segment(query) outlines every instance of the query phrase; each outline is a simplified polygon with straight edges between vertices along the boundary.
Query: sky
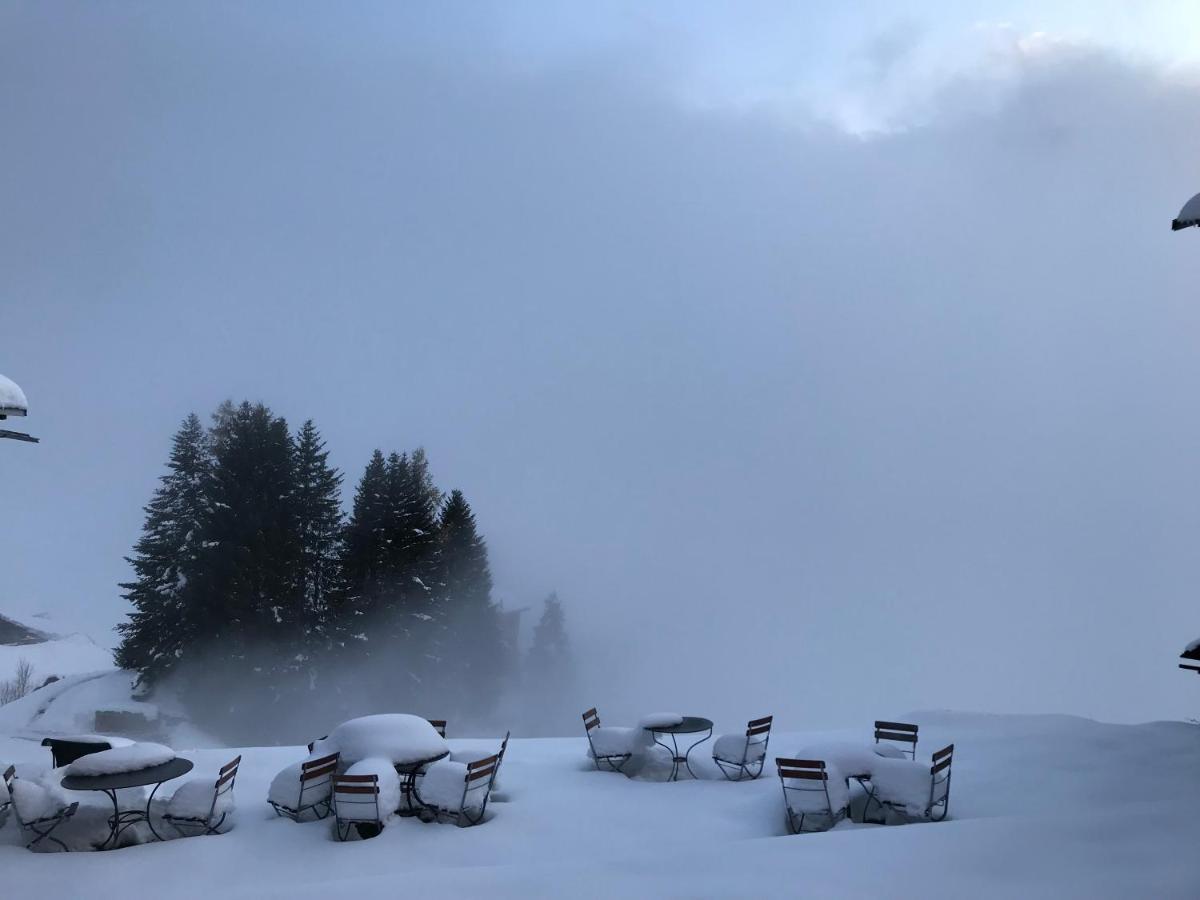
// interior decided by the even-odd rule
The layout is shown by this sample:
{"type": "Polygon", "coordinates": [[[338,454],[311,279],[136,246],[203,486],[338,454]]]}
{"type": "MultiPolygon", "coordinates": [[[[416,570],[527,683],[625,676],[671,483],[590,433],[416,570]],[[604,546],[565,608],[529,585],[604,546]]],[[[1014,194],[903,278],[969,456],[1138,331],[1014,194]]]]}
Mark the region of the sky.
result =
{"type": "Polygon", "coordinates": [[[1200,11],[1190,3],[972,3],[740,4],[4,3],[0,18],[0,370],[25,388],[39,445],[0,446],[0,612],[43,611],[106,642],[126,609],[117,586],[179,420],[228,398],[262,400],[294,423],[314,418],[351,486],[373,449],[427,448],[438,484],[464,490],[487,537],[500,595],[514,607],[559,590],[579,659],[581,709],[597,704],[610,722],[660,708],[741,720],[772,711],[828,727],[925,708],[1076,713],[1118,722],[1194,716],[1198,684],[1174,667],[1180,648],[1199,633],[1200,431],[1191,396],[1200,372],[1200,316],[1195,299],[1200,234],[1169,232],[1169,220],[1200,186],[1200,11]]]}

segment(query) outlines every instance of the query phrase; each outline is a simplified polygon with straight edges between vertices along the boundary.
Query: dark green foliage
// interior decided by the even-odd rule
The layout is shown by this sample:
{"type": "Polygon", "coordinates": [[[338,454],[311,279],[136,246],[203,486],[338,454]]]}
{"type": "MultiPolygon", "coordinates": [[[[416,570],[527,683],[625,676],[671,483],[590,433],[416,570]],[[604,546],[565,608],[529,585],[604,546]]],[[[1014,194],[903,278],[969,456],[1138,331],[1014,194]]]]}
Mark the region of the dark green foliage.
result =
{"type": "Polygon", "coordinates": [[[168,673],[199,634],[201,626],[192,583],[200,567],[203,524],[208,514],[207,484],[211,474],[212,461],[207,436],[198,416],[189,414],[174,438],[167,472],[146,508],[146,522],[129,561],[135,571],[135,580],[120,585],[134,608],[127,621],[116,626],[123,639],[115,654],[118,666],[138,671],[143,679],[152,680],[168,673]]]}
{"type": "Polygon", "coordinates": [[[342,535],[342,515],[340,505],[341,474],[329,466],[324,443],[312,420],[307,420],[297,434],[294,447],[294,479],[293,503],[300,546],[300,563],[297,572],[297,587],[302,605],[301,617],[309,642],[316,643],[330,637],[336,618],[335,600],[342,595],[340,562],[342,535]]]}

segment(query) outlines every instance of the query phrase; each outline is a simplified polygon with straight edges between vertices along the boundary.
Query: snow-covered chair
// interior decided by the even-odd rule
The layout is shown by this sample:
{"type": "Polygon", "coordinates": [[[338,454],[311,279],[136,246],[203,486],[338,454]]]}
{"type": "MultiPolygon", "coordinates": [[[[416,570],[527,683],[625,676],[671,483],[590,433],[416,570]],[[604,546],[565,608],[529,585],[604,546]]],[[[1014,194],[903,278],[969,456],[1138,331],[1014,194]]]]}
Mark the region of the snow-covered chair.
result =
{"type": "Polygon", "coordinates": [[[589,745],[589,754],[599,771],[602,762],[615,772],[619,772],[632,757],[637,741],[642,735],[641,730],[626,727],[612,726],[602,726],[596,708],[592,708],[582,714],[589,745]]]}
{"type": "Polygon", "coordinates": [[[46,788],[34,782],[14,777],[10,783],[12,807],[21,828],[35,837],[25,845],[30,850],[46,839],[59,845],[64,852],[69,851],[67,845],[51,835],[53,831],[74,816],[79,806],[78,801],[62,806],[46,788]]]}
{"type": "Polygon", "coordinates": [[[461,827],[479,824],[483,820],[491,790],[502,758],[500,753],[467,764],[446,759],[435,762],[426,772],[422,788],[421,802],[430,813],[429,819],[444,817],[451,819],[461,827]]]}
{"type": "Polygon", "coordinates": [[[331,794],[333,779],[340,757],[339,752],[291,765],[280,771],[271,782],[268,795],[268,802],[278,814],[299,822],[305,813],[310,811],[318,818],[325,818],[331,811],[331,794]]]}
{"type": "Polygon", "coordinates": [[[749,721],[744,734],[733,733],[720,736],[713,744],[712,758],[728,780],[735,781],[758,778],[763,771],[773,717],[769,716],[749,721]]]}
{"type": "Polygon", "coordinates": [[[913,763],[904,763],[909,769],[882,767],[873,777],[873,790],[867,801],[874,800],[879,806],[908,818],[923,818],[933,821],[942,821],[948,816],[948,810],[954,745],[950,744],[933,754],[927,772],[913,763]]]}
{"type": "Polygon", "coordinates": [[[830,790],[829,773],[823,760],[807,760],[776,757],[777,769],[782,786],[789,833],[798,834],[808,831],[823,831],[832,828],[846,815],[848,808],[848,791],[836,790],[842,785],[836,785],[833,796],[830,790]],[[817,827],[805,828],[806,822],[811,826],[815,822],[817,827]]]}
{"type": "Polygon", "coordinates": [[[435,720],[429,719],[428,721],[443,740],[446,736],[447,726],[447,720],[435,720]]]}
{"type": "Polygon", "coordinates": [[[163,817],[182,836],[193,834],[220,834],[219,829],[234,808],[233,789],[241,759],[240,755],[220,769],[215,783],[200,778],[188,780],[172,795],[163,817]]]}
{"type": "Polygon", "coordinates": [[[878,744],[882,740],[898,743],[906,743],[910,745],[907,749],[901,748],[911,759],[915,760],[918,735],[918,726],[914,724],[900,723],[876,720],[875,725],[875,743],[878,744]]]}
{"type": "Polygon", "coordinates": [[[0,827],[1,829],[7,820],[8,812],[12,805],[11,798],[11,783],[15,774],[15,767],[11,765],[4,771],[0,786],[0,827]]]}
{"type": "Polygon", "coordinates": [[[332,802],[338,839],[343,842],[348,839],[352,827],[359,826],[360,836],[373,836],[384,827],[384,814],[380,804],[379,774],[346,774],[333,777],[332,802]]]}

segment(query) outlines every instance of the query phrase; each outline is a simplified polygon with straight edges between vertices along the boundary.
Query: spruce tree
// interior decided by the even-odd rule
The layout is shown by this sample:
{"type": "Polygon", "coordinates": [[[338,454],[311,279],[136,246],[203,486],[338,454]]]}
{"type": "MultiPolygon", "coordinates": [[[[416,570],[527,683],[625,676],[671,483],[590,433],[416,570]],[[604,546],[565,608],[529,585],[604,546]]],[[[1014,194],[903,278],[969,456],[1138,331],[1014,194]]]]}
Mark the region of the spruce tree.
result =
{"type": "Polygon", "coordinates": [[[365,622],[355,620],[373,618],[378,611],[382,585],[388,573],[388,530],[390,494],[388,466],[381,451],[375,450],[357,485],[351,515],[343,532],[342,579],[346,600],[341,613],[343,630],[352,636],[360,633],[365,622]]]}
{"type": "Polygon", "coordinates": [[[311,419],[303,424],[294,441],[294,492],[293,503],[296,520],[295,525],[300,544],[300,563],[297,588],[302,605],[301,616],[306,641],[314,650],[320,648],[331,635],[334,624],[334,602],[339,593],[342,517],[340,506],[341,473],[329,466],[325,444],[311,419]]]}
{"type": "Polygon", "coordinates": [[[441,669],[451,689],[457,713],[476,716],[490,709],[499,697],[506,650],[502,644],[497,608],[491,600],[492,582],[486,544],[479,534],[474,514],[461,491],[453,490],[442,508],[439,528],[440,564],[439,588],[443,630],[442,644],[444,664],[441,669]]]}
{"type": "Polygon", "coordinates": [[[209,509],[206,487],[212,464],[207,436],[198,416],[190,414],[174,437],[166,476],[145,509],[146,521],[129,561],[135,572],[135,581],[120,584],[134,608],[127,621],[116,626],[123,638],[115,654],[117,665],[138,671],[141,680],[152,682],[168,674],[199,634],[200,624],[193,583],[200,566],[203,524],[209,509]]]}
{"type": "Polygon", "coordinates": [[[562,605],[556,593],[552,593],[545,599],[543,612],[534,630],[531,645],[526,658],[524,699],[529,703],[527,725],[529,733],[561,733],[553,723],[567,720],[573,708],[572,692],[573,670],[562,605]]]}

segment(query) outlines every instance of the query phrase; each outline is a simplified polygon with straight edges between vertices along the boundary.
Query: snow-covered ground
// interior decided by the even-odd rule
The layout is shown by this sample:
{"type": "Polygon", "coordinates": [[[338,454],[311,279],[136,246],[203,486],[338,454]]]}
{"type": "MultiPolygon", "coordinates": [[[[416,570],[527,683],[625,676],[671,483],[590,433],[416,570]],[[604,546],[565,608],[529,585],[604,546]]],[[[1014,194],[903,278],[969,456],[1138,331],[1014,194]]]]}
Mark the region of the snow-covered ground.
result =
{"type": "MultiPolygon", "coordinates": [[[[137,846],[106,853],[33,853],[22,849],[12,818],[0,834],[0,878],[5,896],[46,898],[185,897],[391,898],[407,893],[453,897],[853,897],[1190,898],[1200,897],[1200,727],[1184,723],[1110,725],[1064,716],[992,716],[920,712],[901,719],[921,723],[921,758],[952,740],[956,745],[950,821],[883,827],[844,823],[829,833],[787,836],[780,790],[770,766],[758,782],[728,783],[702,755],[699,780],[663,784],[655,767],[637,779],[592,770],[583,738],[512,740],[501,776],[502,800],[489,807],[489,822],[469,830],[399,818],[374,840],[337,844],[329,821],[298,824],[274,817],[264,798],[277,770],[304,757],[305,747],[177,750],[196,763],[195,775],[214,778],[218,767],[240,751],[243,759],[236,786],[237,824],[229,834],[137,846]]],[[[785,755],[818,741],[870,741],[869,722],[859,731],[815,732],[777,721],[768,756],[785,755]]],[[[0,737],[0,763],[16,762],[19,776],[32,777],[49,766],[48,752],[28,737],[0,737]]],[[[498,741],[452,739],[452,749],[494,753],[498,741]]]]}

